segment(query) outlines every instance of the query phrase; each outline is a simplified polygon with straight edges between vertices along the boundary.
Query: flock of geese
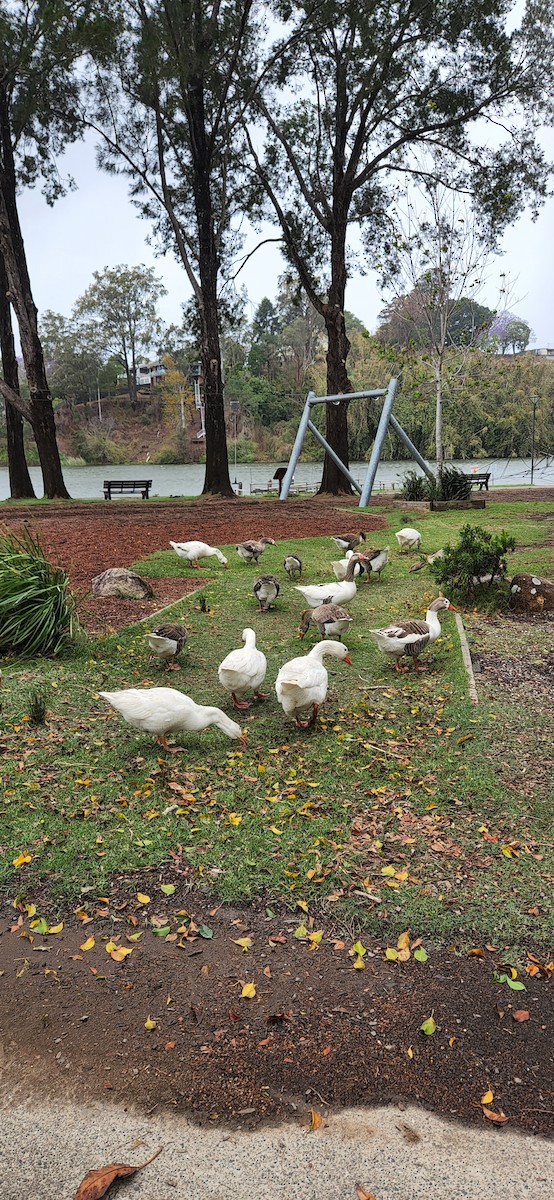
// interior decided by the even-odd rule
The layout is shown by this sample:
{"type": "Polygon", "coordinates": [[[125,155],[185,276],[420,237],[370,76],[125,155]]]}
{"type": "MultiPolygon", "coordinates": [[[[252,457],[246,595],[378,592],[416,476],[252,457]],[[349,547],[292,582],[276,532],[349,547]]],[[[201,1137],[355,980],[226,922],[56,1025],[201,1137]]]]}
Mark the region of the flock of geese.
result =
{"type": "MultiPolygon", "coordinates": [[[[356,596],[358,578],[374,575],[379,581],[388,561],[390,549],[360,550],[367,537],[363,532],[331,538],[345,556],[332,564],[335,580],[317,585],[301,585],[293,582],[302,576],[303,561],[293,553],[285,557],[283,566],[294,587],[309,605],[302,613],[298,634],[302,639],[312,623],[322,638],[307,654],[293,658],[280,668],[275,684],[277,698],[285,714],[303,728],[313,725],[327,694],[328,674],[322,658],[329,655],[352,666],[348,650],[340,638],[353,621],[346,607],[356,596]]],[[[244,745],[245,739],[240,725],[218,707],[200,705],[175,688],[151,687],[98,693],[133,727],[153,735],[167,751],[179,751],[166,741],[169,734],[202,731],[212,726],[244,745]]],[[[417,671],[421,652],[441,634],[439,612],[456,607],[441,594],[428,608],[425,620],[406,618],[382,628],[366,630],[379,648],[400,672],[400,659],[407,656],[417,671]]],[[[246,627],[242,633],[242,647],[232,650],[219,665],[218,677],[221,687],[229,693],[234,709],[245,710],[251,707],[251,697],[262,702],[269,694],[261,691],[267,673],[267,659],[257,646],[255,630],[246,627]]],[[[166,669],[179,669],[175,661],[187,643],[187,630],[182,624],[168,623],[145,635],[152,651],[166,669]]],[[[228,560],[219,549],[201,541],[169,542],[176,554],[197,569],[201,558],[215,556],[226,569],[228,560]]],[[[272,573],[257,576],[252,589],[261,612],[268,612],[281,592],[279,581],[272,573]]],[[[257,563],[268,545],[276,545],[273,538],[263,537],[238,544],[235,551],[245,564],[257,563]]],[[[404,528],[395,535],[401,552],[420,546],[421,536],[415,528],[404,528]]]]}

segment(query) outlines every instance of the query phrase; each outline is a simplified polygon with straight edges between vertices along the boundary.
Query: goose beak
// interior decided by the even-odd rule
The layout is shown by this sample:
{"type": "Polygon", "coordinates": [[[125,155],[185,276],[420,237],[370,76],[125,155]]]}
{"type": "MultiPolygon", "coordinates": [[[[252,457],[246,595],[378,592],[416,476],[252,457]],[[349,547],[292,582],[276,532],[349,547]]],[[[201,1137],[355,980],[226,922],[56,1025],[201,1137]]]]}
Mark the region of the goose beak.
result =
{"type": "Polygon", "coordinates": [[[449,601],[449,609],[456,611],[460,611],[459,610],[453,603],[449,601]]]}
{"type": "Polygon", "coordinates": [[[343,661],[348,664],[351,665],[353,665],[352,660],[349,654],[347,654],[344,659],[343,661]]]}
{"type": "Polygon", "coordinates": [[[237,738],[239,744],[242,748],[246,748],[246,736],[242,733],[238,740],[237,738]]]}

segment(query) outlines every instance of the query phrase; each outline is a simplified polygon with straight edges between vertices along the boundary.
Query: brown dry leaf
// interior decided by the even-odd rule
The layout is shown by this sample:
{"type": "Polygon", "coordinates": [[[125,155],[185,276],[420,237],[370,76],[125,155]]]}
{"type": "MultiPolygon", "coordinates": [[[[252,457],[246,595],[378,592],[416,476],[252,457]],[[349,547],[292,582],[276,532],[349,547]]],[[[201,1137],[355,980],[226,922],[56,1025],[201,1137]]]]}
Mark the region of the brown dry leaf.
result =
{"type": "Polygon", "coordinates": [[[518,1010],[514,1012],[513,1011],[512,1016],[513,1020],[517,1022],[524,1022],[530,1019],[530,1015],[529,1011],[525,1010],[518,1010]]]}
{"type": "Polygon", "coordinates": [[[322,1124],[322,1118],[321,1114],[314,1109],[310,1107],[310,1129],[313,1131],[317,1130],[322,1124]]]}
{"type": "Polygon", "coordinates": [[[509,1119],[503,1112],[497,1113],[491,1110],[486,1108],[482,1108],[483,1115],[489,1120],[497,1124],[503,1124],[507,1123],[509,1119]]]}
{"type": "Polygon", "coordinates": [[[476,957],[485,958],[485,954],[483,950],[478,948],[473,948],[467,952],[467,957],[476,957]]]}
{"type": "Polygon", "coordinates": [[[356,1192],[357,1200],[377,1200],[374,1194],[363,1188],[361,1185],[357,1185],[356,1192]]]}
{"type": "Polygon", "coordinates": [[[145,1162],[136,1166],[131,1166],[124,1164],[113,1163],[103,1167],[89,1171],[80,1184],[74,1196],[74,1200],[101,1200],[115,1179],[131,1176],[153,1161],[161,1153],[163,1146],[145,1162]]]}
{"type": "Polygon", "coordinates": [[[409,931],[406,931],[399,936],[397,942],[397,949],[402,951],[409,948],[410,940],[409,935],[409,931]]]}

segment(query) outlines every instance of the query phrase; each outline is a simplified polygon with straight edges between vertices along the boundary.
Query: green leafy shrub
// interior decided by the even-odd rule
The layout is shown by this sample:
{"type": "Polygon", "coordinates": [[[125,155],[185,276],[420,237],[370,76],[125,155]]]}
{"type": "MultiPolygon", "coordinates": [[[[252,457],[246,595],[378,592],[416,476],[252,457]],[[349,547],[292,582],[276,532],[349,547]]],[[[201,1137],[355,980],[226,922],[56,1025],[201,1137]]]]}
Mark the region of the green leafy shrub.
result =
{"type": "Polygon", "coordinates": [[[50,695],[49,690],[43,686],[39,685],[29,690],[27,702],[29,722],[34,725],[45,725],[50,695]]]}
{"type": "Polygon", "coordinates": [[[474,596],[478,588],[486,584],[490,587],[496,586],[505,579],[507,571],[506,555],[516,549],[515,539],[502,530],[497,536],[480,527],[467,524],[461,529],[458,543],[452,547],[448,544],[445,549],[444,556],[431,564],[431,572],[437,582],[447,595],[467,599],[474,596]]]}
{"type": "Polygon", "coordinates": [[[73,637],[75,620],[75,602],[69,587],[69,579],[63,570],[49,562],[38,540],[27,529],[20,535],[10,534],[0,539],[0,653],[12,653],[20,657],[56,654],[66,640],[73,637]]]}

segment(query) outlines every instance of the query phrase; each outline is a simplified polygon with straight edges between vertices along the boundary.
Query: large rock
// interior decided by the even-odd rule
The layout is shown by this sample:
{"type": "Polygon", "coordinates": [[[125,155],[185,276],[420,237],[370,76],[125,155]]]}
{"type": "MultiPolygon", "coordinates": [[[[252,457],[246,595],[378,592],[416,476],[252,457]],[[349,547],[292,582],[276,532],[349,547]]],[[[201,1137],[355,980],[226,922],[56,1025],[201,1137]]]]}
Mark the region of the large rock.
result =
{"type": "Polygon", "coordinates": [[[521,573],[514,576],[510,585],[510,606],[515,612],[532,613],[554,611],[554,581],[541,578],[536,575],[525,574],[521,573]]]}
{"type": "Polygon", "coordinates": [[[91,586],[93,595],[125,599],[140,599],[151,598],[155,595],[148,581],[128,569],[118,567],[107,569],[93,579],[91,586]]]}

